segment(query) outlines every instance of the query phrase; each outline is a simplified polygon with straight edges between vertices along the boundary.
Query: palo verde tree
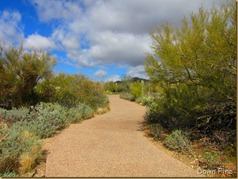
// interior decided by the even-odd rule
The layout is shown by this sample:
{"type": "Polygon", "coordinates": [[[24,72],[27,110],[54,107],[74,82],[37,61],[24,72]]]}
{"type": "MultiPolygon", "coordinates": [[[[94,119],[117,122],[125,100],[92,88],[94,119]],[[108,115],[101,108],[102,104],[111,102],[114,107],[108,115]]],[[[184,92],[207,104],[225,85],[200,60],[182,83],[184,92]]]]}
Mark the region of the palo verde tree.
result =
{"type": "Polygon", "coordinates": [[[0,57],[0,104],[5,107],[11,108],[12,107],[18,107],[24,105],[31,105],[37,103],[37,96],[34,89],[37,84],[40,80],[47,79],[52,75],[52,68],[55,64],[55,58],[44,52],[35,52],[37,51],[29,52],[25,52],[22,47],[16,48],[18,47],[5,47],[1,46],[0,57]]]}
{"type": "Polygon", "coordinates": [[[55,102],[59,103],[59,104],[69,108],[74,107],[81,103],[84,104],[89,105],[91,108],[96,109],[100,107],[105,107],[108,103],[108,101],[104,91],[104,89],[100,83],[96,83],[92,81],[88,78],[83,75],[79,74],[71,75],[61,73],[56,76],[53,77],[48,80],[43,80],[39,83],[37,85],[35,89],[36,93],[40,96],[43,101],[48,102],[55,102]]]}
{"type": "Polygon", "coordinates": [[[180,26],[174,26],[167,23],[158,27],[157,31],[151,34],[153,41],[152,49],[154,53],[147,53],[145,69],[151,80],[159,84],[163,89],[163,93],[158,101],[157,109],[153,110],[163,115],[167,125],[174,128],[187,127],[191,128],[198,123],[202,123],[202,119],[212,122],[216,122],[220,121],[221,126],[225,126],[230,128],[234,128],[236,111],[235,112],[236,94],[236,26],[236,8],[235,3],[227,3],[218,8],[214,8],[207,12],[202,6],[198,12],[190,15],[190,18],[184,18],[180,26]],[[221,115],[224,111],[227,115],[221,115]]]}

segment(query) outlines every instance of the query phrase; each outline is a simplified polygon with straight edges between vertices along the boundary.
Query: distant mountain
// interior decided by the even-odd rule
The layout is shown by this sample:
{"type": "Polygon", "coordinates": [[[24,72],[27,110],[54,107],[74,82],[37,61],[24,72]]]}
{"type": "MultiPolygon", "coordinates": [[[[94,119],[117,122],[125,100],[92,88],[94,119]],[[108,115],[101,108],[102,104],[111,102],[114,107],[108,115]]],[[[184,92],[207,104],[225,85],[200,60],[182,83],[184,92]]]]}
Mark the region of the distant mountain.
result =
{"type": "MultiPolygon", "coordinates": [[[[131,81],[134,82],[138,82],[139,80],[139,82],[143,80],[144,82],[148,82],[150,80],[146,79],[145,79],[137,77],[135,77],[131,78],[131,81]]],[[[116,81],[115,83],[119,84],[120,83],[123,81],[116,81]]]]}

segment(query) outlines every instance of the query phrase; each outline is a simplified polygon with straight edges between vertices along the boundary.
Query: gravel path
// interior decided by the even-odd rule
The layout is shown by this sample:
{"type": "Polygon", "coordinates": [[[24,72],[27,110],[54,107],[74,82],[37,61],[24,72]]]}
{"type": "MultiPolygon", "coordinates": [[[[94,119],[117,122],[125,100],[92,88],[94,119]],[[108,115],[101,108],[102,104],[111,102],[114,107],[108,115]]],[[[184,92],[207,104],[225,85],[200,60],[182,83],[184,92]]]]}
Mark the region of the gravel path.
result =
{"type": "Polygon", "coordinates": [[[143,131],[140,130],[141,123],[145,112],[145,108],[137,104],[121,99],[116,95],[110,95],[110,103],[111,111],[103,115],[96,116],[95,118],[85,121],[80,124],[74,124],[65,130],[58,136],[57,136],[49,150],[49,154],[47,158],[45,176],[48,177],[194,177],[199,176],[196,171],[170,156],[163,151],[158,149],[154,144],[145,137],[143,131]]]}

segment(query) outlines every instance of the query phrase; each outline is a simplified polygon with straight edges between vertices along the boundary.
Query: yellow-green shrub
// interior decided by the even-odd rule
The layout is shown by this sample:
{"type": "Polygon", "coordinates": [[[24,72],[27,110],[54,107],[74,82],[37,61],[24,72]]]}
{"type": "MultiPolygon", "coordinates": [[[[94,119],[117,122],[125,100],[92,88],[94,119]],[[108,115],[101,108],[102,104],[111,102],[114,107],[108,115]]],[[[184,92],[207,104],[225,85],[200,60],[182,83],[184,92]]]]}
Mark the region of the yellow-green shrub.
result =
{"type": "MultiPolygon", "coordinates": [[[[24,154],[28,154],[31,158],[31,165],[32,167],[35,163],[36,159],[40,156],[40,151],[41,147],[39,137],[35,134],[25,129],[24,128],[21,122],[18,122],[9,127],[6,124],[1,127],[0,132],[0,136],[1,140],[0,145],[0,173],[13,172],[18,172],[18,168],[20,164],[21,158],[24,154]]],[[[32,168],[27,167],[22,163],[22,167],[24,168],[24,173],[32,168]]]]}

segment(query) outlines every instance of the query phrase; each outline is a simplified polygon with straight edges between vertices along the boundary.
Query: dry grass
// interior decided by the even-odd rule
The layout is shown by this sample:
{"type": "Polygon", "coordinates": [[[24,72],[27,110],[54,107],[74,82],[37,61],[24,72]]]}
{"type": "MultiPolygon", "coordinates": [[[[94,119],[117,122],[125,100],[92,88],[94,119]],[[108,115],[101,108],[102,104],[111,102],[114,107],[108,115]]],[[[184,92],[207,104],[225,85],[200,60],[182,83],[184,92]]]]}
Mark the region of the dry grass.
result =
{"type": "Polygon", "coordinates": [[[27,131],[29,130],[24,130],[24,132],[22,134],[22,139],[23,141],[27,141],[32,135],[31,132],[27,131]]]}
{"type": "Polygon", "coordinates": [[[110,107],[108,104],[107,107],[103,108],[98,108],[98,111],[97,109],[96,114],[100,115],[105,113],[109,111],[110,111],[110,107]]]}
{"type": "MultiPolygon", "coordinates": [[[[35,144],[31,146],[31,150],[29,152],[25,153],[22,154],[19,159],[19,165],[20,165],[19,169],[19,173],[22,174],[26,173],[32,170],[32,169],[35,165],[36,158],[37,159],[40,155],[41,149],[41,145],[40,145],[37,143],[35,143],[35,144]]],[[[34,138],[35,138],[34,140],[37,140],[36,136],[32,133],[26,130],[22,132],[22,140],[25,141],[32,140],[34,138]]]]}
{"type": "Polygon", "coordinates": [[[21,173],[25,173],[30,171],[34,165],[35,164],[35,160],[33,156],[31,154],[27,153],[28,154],[22,154],[20,157],[19,162],[20,166],[19,171],[21,173]]]}

